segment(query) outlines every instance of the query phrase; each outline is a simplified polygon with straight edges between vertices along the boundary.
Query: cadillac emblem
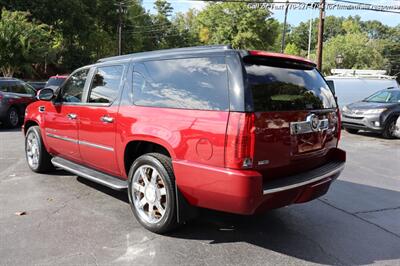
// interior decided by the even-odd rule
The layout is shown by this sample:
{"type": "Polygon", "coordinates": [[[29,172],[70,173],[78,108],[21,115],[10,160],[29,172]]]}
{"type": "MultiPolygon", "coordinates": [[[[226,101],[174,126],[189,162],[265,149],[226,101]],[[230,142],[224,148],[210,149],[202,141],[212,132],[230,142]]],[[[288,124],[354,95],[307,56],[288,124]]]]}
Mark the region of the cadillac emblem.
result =
{"type": "Polygon", "coordinates": [[[306,122],[307,120],[310,124],[312,131],[319,131],[320,127],[320,121],[317,115],[315,114],[311,114],[307,117],[306,122]]]}

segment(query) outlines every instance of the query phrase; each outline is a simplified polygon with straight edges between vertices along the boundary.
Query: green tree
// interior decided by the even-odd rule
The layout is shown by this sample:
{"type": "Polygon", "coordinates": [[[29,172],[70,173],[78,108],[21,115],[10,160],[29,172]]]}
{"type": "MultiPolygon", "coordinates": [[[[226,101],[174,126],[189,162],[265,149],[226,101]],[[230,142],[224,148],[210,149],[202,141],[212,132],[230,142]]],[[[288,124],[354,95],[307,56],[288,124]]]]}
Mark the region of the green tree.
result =
{"type": "Polygon", "coordinates": [[[207,44],[231,44],[236,48],[261,49],[267,50],[273,46],[276,40],[277,32],[280,24],[274,19],[270,18],[270,12],[264,8],[252,8],[244,3],[217,3],[207,5],[203,10],[199,12],[197,19],[199,24],[199,38],[202,43],[207,44]]]}
{"type": "Polygon", "coordinates": [[[47,55],[51,49],[51,43],[52,41],[50,37],[51,30],[49,26],[35,21],[30,22],[28,19],[29,13],[20,11],[12,12],[2,9],[0,23],[0,71],[7,77],[11,77],[16,73],[23,69],[27,71],[32,71],[32,64],[45,61],[47,55]]]}
{"type": "Polygon", "coordinates": [[[367,33],[349,33],[345,35],[339,35],[328,40],[325,46],[324,52],[323,65],[323,72],[328,74],[332,68],[337,68],[335,60],[339,53],[344,57],[343,62],[340,66],[341,68],[358,69],[384,69],[387,64],[387,60],[382,56],[383,50],[383,43],[368,39],[367,33]]]}
{"type": "Polygon", "coordinates": [[[293,43],[288,43],[290,44],[287,44],[285,49],[284,52],[286,54],[294,55],[299,56],[303,55],[301,54],[301,50],[297,45],[293,43]]]}
{"type": "Polygon", "coordinates": [[[199,24],[197,18],[198,12],[194,9],[190,9],[185,13],[177,13],[173,21],[174,26],[175,26],[179,33],[181,41],[183,42],[185,46],[195,46],[200,44],[199,24]]]}

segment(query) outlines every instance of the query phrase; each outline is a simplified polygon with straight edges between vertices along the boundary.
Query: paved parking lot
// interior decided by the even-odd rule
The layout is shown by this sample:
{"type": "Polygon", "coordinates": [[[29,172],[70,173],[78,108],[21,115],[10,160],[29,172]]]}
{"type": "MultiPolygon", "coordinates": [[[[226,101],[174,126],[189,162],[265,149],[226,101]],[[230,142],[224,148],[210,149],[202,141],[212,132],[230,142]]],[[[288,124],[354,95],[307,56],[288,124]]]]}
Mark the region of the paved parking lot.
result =
{"type": "Polygon", "coordinates": [[[271,211],[261,216],[244,217],[208,211],[203,211],[199,218],[169,236],[156,235],[145,230],[134,220],[125,194],[116,192],[62,171],[56,171],[47,175],[41,175],[31,172],[25,162],[23,147],[24,139],[20,132],[0,129],[0,265],[79,265],[83,264],[98,265],[223,265],[230,264],[253,265],[298,265],[319,264],[356,265],[373,264],[400,265],[400,140],[385,140],[371,134],[351,135],[344,133],[341,145],[349,154],[346,169],[327,195],[312,202],[271,211]],[[14,213],[24,211],[26,215],[19,216],[14,213]]]}

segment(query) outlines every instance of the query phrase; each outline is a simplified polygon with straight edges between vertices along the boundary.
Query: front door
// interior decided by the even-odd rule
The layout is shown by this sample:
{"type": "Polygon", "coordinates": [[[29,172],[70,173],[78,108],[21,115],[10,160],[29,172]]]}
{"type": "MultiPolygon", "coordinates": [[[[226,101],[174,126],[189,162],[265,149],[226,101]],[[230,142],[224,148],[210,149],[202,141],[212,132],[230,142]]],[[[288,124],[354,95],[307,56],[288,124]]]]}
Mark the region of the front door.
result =
{"type": "Polygon", "coordinates": [[[94,168],[112,175],[120,175],[115,149],[116,133],[116,121],[118,109],[118,103],[117,99],[119,94],[124,67],[123,65],[113,65],[111,66],[102,66],[95,69],[85,102],[84,106],[81,107],[79,131],[79,136],[80,152],[84,163],[90,167],[94,168]]]}
{"type": "Polygon", "coordinates": [[[89,70],[88,68],[86,69],[79,70],[72,74],[61,89],[59,94],[54,102],[48,102],[42,106],[39,107],[40,111],[44,113],[44,125],[47,144],[51,153],[58,156],[77,162],[81,162],[81,158],[79,150],[78,133],[78,128],[81,112],[82,98],[89,70]]]}

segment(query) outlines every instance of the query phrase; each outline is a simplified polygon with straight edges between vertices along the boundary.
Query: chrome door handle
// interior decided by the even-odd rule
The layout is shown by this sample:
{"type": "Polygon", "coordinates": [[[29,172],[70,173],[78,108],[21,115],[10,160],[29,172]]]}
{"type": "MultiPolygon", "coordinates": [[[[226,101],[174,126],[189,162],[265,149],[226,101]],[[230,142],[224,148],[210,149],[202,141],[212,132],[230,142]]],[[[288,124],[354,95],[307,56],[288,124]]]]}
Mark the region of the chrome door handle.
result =
{"type": "Polygon", "coordinates": [[[103,122],[108,123],[113,123],[114,119],[113,117],[107,116],[103,116],[99,119],[103,122]]]}
{"type": "Polygon", "coordinates": [[[77,115],[73,113],[70,113],[67,115],[69,119],[74,120],[77,118],[77,115]]]}

